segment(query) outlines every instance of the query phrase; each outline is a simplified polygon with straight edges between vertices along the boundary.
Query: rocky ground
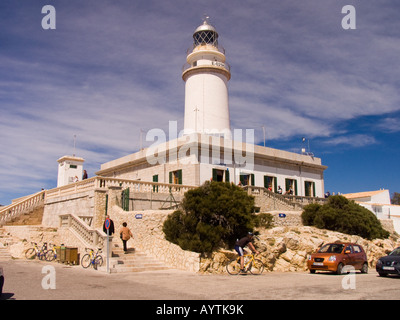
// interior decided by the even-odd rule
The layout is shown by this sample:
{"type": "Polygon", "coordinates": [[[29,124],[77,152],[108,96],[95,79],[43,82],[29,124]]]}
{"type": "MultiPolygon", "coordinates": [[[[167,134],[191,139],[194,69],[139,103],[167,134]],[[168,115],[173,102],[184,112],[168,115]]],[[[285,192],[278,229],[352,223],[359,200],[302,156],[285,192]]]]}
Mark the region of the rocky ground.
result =
{"type": "MultiPolygon", "coordinates": [[[[261,254],[257,257],[262,260],[268,271],[278,271],[282,272],[291,271],[306,271],[308,255],[315,252],[324,244],[331,242],[340,241],[356,243],[361,245],[367,253],[370,268],[375,268],[376,261],[381,257],[386,255],[400,245],[400,238],[393,236],[386,240],[378,239],[371,241],[362,238],[358,236],[354,236],[307,226],[296,227],[277,227],[270,229],[260,229],[259,240],[255,240],[255,246],[261,254]]],[[[207,273],[220,273],[225,272],[225,262],[237,256],[236,251],[222,250],[222,249],[207,257],[202,259],[200,272],[207,273]]]]}

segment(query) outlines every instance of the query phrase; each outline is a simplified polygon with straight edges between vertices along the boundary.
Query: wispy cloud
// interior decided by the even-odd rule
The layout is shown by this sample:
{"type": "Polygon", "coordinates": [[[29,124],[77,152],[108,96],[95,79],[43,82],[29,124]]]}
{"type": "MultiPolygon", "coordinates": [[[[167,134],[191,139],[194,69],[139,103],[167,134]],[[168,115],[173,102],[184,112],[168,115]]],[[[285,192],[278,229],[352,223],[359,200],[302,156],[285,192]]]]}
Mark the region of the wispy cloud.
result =
{"type": "Polygon", "coordinates": [[[126,1],[87,0],[55,3],[57,11],[57,30],[45,31],[40,28],[40,3],[27,0],[13,1],[6,0],[0,4],[0,70],[0,203],[9,202],[11,197],[56,185],[57,158],[73,152],[72,136],[77,135],[77,154],[86,159],[86,166],[93,175],[102,163],[139,150],[140,129],[147,131],[153,128],[168,130],[168,121],[177,120],[181,130],[183,123],[184,99],[184,84],[181,78],[181,68],[185,61],[186,50],[191,44],[193,31],[200,24],[203,14],[209,14],[218,31],[233,73],[229,83],[231,122],[233,128],[255,128],[257,141],[263,140],[261,125],[267,129],[267,140],[296,139],[303,136],[318,138],[322,145],[360,147],[379,143],[372,133],[350,132],[343,128],[343,124],[364,116],[385,116],[374,128],[383,132],[398,133],[400,102],[398,89],[399,75],[396,68],[400,54],[399,21],[394,13],[399,6],[395,1],[384,2],[372,1],[357,4],[358,30],[344,31],[341,27],[341,7],[347,3],[334,0],[270,1],[253,0],[246,2],[235,0],[207,1],[200,3],[185,1],[126,1]]]}
{"type": "Polygon", "coordinates": [[[353,134],[355,135],[351,135],[341,136],[337,137],[326,140],[324,143],[328,145],[347,145],[353,147],[360,147],[369,146],[377,143],[376,139],[372,136],[361,134],[353,134]]]}
{"type": "Polygon", "coordinates": [[[393,118],[389,117],[383,119],[377,123],[377,128],[382,131],[385,132],[393,133],[400,132],[400,119],[398,118],[393,118]]]}

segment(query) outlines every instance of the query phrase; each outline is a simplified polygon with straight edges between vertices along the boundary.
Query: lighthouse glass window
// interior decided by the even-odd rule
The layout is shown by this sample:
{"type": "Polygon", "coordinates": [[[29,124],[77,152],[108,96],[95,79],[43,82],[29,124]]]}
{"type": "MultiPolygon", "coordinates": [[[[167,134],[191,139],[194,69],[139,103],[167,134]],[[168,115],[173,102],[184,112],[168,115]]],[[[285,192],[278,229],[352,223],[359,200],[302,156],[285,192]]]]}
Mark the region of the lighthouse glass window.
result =
{"type": "Polygon", "coordinates": [[[218,45],[217,36],[216,38],[216,33],[212,31],[201,31],[203,32],[199,32],[194,35],[194,39],[195,45],[210,44],[216,46],[218,45]]]}

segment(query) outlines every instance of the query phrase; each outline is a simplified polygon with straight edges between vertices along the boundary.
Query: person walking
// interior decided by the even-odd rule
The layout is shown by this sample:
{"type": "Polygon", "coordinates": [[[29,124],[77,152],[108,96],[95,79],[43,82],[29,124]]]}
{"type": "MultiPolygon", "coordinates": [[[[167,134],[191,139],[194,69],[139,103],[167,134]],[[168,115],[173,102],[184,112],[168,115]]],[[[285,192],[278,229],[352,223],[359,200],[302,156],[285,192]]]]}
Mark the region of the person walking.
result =
{"type": "Polygon", "coordinates": [[[127,241],[132,237],[133,237],[132,233],[128,227],[126,222],[124,222],[123,225],[120,230],[120,237],[122,240],[123,244],[123,248],[125,255],[127,252],[127,241]]]}

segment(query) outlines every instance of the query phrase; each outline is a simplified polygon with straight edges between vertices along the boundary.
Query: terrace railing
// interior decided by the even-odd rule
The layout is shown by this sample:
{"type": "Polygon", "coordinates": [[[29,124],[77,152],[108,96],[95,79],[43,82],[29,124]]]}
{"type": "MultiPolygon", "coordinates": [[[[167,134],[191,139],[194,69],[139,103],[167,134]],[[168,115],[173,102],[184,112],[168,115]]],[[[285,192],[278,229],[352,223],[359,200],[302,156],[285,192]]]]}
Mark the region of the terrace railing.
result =
{"type": "Polygon", "coordinates": [[[44,203],[45,194],[45,190],[39,192],[29,196],[18,199],[11,204],[7,206],[0,208],[0,225],[3,225],[12,220],[26,213],[44,203]]]}

